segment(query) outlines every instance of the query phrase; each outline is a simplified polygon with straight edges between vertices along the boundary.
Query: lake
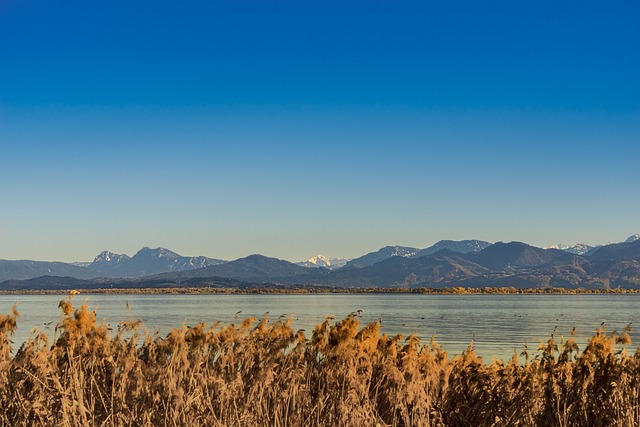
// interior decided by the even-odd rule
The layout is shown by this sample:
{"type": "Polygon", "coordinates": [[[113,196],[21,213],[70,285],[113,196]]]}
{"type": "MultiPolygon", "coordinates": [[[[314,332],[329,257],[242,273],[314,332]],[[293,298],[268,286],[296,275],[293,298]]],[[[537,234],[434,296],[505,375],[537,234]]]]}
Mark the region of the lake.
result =
{"type": "MultiPolygon", "coordinates": [[[[526,340],[531,350],[537,348],[537,339],[547,340],[556,327],[556,337],[570,335],[572,328],[576,326],[576,340],[582,351],[588,340],[603,321],[608,331],[622,331],[628,323],[640,325],[640,294],[534,295],[431,295],[409,294],[314,294],[292,295],[189,295],[137,294],[133,295],[83,294],[73,300],[78,305],[88,297],[87,304],[97,311],[98,319],[103,319],[115,329],[119,321],[129,317],[138,317],[152,330],[164,334],[172,328],[204,322],[238,322],[249,316],[260,318],[267,312],[272,320],[293,315],[295,329],[304,329],[309,339],[315,324],[322,322],[329,314],[335,316],[337,321],[361,309],[359,317],[363,324],[382,318],[383,332],[392,335],[399,333],[404,335],[415,334],[428,344],[432,334],[449,354],[460,354],[473,339],[475,351],[488,362],[493,358],[509,359],[514,351],[521,352],[526,340]]],[[[63,295],[0,295],[0,312],[5,314],[16,301],[21,315],[18,321],[18,331],[13,340],[16,348],[27,339],[31,328],[36,327],[52,335],[61,313],[57,306],[63,295]]],[[[634,351],[640,341],[640,330],[631,332],[633,343],[629,351],[634,351]]]]}

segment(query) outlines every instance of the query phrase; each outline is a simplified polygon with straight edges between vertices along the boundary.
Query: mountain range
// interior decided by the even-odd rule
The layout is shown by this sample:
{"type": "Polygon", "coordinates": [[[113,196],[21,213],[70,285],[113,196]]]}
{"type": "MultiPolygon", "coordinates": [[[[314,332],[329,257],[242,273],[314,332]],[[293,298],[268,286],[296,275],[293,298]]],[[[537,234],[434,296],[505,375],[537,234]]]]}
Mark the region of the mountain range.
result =
{"type": "Polygon", "coordinates": [[[559,246],[543,249],[520,242],[492,243],[476,240],[451,241],[443,240],[430,247],[422,249],[399,246],[388,246],[349,261],[339,269],[329,257],[318,256],[300,264],[256,254],[229,262],[205,257],[186,257],[163,248],[143,248],[131,257],[106,251],[101,253],[87,266],[50,262],[0,260],[0,289],[35,289],[39,285],[43,289],[82,287],[140,287],[144,284],[156,286],[183,286],[187,283],[257,283],[288,286],[403,287],[489,286],[594,288],[603,289],[615,287],[640,288],[640,240],[635,234],[624,242],[595,247],[591,251],[580,254],[559,246]]]}
{"type": "Polygon", "coordinates": [[[152,249],[145,247],[131,257],[125,254],[117,254],[107,251],[103,251],[94,258],[93,262],[87,263],[82,262],[70,263],[20,260],[16,261],[0,260],[0,281],[29,279],[44,275],[53,276],[73,277],[79,279],[102,278],[133,278],[174,271],[192,270],[225,263],[226,261],[199,256],[191,257],[183,256],[164,248],[152,249]]]}

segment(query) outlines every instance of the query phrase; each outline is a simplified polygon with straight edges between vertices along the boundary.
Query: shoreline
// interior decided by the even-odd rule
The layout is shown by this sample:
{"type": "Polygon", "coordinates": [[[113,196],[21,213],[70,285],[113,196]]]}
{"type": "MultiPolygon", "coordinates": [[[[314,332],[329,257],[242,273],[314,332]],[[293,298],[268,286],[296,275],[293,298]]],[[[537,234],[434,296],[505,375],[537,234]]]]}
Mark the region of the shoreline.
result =
{"type": "MultiPolygon", "coordinates": [[[[579,288],[575,289],[555,288],[529,288],[525,289],[507,288],[464,288],[460,287],[444,288],[329,288],[321,287],[287,288],[268,287],[234,288],[208,287],[155,287],[151,288],[106,288],[86,289],[78,288],[77,291],[86,294],[120,294],[124,295],[137,294],[165,294],[169,295],[182,294],[208,294],[212,295],[243,294],[251,295],[270,294],[293,294],[297,295],[304,294],[411,294],[444,295],[532,294],[573,295],[596,294],[640,294],[640,289],[625,289],[621,288],[609,289],[589,289],[579,288]]],[[[68,295],[73,289],[35,289],[33,290],[0,290],[0,295],[68,295]]]]}

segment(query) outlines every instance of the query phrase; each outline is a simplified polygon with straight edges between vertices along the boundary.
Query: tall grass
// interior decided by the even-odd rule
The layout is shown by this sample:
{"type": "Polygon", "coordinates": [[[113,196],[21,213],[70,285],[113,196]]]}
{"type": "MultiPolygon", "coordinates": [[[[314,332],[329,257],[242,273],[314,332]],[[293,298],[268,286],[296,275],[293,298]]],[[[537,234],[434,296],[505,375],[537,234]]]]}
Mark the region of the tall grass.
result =
{"type": "Polygon", "coordinates": [[[571,338],[559,343],[553,336],[532,355],[528,349],[510,360],[483,363],[470,346],[462,355],[451,358],[436,342],[423,343],[415,336],[404,337],[382,335],[378,321],[362,327],[355,314],[335,323],[328,319],[316,326],[310,337],[293,329],[290,321],[248,318],[236,325],[202,324],[174,329],[165,338],[151,333],[138,321],[123,322],[112,332],[83,304],[77,309],[70,297],[60,303],[62,314],[53,338],[34,329],[28,341],[12,354],[10,338],[17,325],[18,313],[14,307],[7,315],[0,315],[0,425],[5,426],[331,426],[640,426],[640,351],[630,356],[616,344],[631,344],[627,330],[619,334],[598,330],[582,351],[571,338]]]}

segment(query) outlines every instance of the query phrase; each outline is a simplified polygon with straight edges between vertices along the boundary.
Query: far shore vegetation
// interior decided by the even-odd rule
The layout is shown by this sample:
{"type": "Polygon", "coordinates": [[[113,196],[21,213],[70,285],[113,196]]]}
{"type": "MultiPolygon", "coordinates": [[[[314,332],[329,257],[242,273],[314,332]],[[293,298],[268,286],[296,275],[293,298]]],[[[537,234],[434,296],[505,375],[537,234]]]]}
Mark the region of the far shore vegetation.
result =
{"type": "MultiPolygon", "coordinates": [[[[640,294],[640,289],[617,288],[605,289],[570,288],[527,288],[521,289],[513,287],[488,287],[476,288],[454,287],[433,288],[423,287],[416,288],[396,287],[316,287],[312,286],[296,287],[275,286],[251,286],[238,288],[209,286],[201,287],[148,287],[77,289],[83,293],[94,294],[324,294],[328,293],[337,294],[429,294],[440,295],[525,294],[640,294]]],[[[17,289],[13,290],[0,290],[0,295],[65,295],[69,293],[69,289],[17,289]]]]}

